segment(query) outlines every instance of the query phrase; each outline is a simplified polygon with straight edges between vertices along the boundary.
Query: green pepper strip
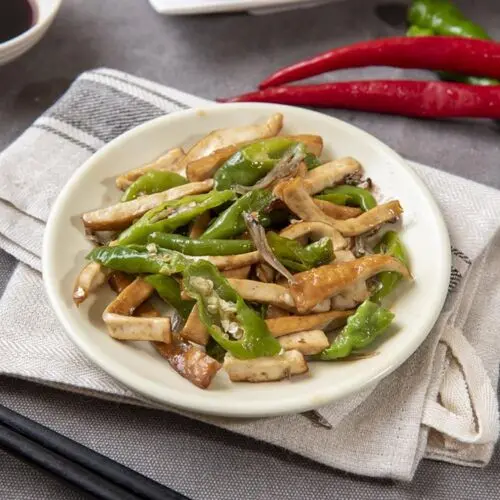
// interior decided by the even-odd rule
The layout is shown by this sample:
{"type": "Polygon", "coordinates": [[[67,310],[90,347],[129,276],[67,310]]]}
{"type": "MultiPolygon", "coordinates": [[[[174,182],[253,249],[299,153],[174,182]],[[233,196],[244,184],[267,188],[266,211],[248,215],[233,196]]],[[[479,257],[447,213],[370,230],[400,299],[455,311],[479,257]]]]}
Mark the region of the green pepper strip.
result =
{"type": "Polygon", "coordinates": [[[221,363],[223,363],[226,352],[226,350],[222,347],[211,337],[210,338],[206,346],[206,354],[207,354],[214,359],[220,362],[221,363]]]}
{"type": "Polygon", "coordinates": [[[304,247],[294,240],[288,239],[270,231],[266,236],[269,244],[273,252],[281,263],[293,271],[303,271],[329,263],[333,260],[334,256],[333,247],[331,239],[326,237],[319,240],[304,247]]]}
{"type": "Polygon", "coordinates": [[[187,183],[187,179],[180,175],[169,171],[150,171],[140,177],[132,184],[128,188],[123,195],[121,199],[122,202],[129,201],[143,195],[158,193],[177,186],[182,185],[187,183]]]}
{"type": "Polygon", "coordinates": [[[148,242],[156,244],[163,248],[179,251],[184,254],[196,256],[211,255],[220,256],[241,254],[253,251],[255,248],[252,241],[248,240],[233,240],[211,239],[202,240],[196,239],[191,239],[188,237],[175,234],[165,233],[158,233],[156,232],[149,235],[148,242]]]}
{"type": "Polygon", "coordinates": [[[154,232],[171,232],[186,224],[199,215],[210,209],[234,199],[235,195],[230,191],[213,191],[205,194],[188,196],[183,198],[166,202],[150,210],[131,226],[123,232],[121,234],[118,239],[119,244],[144,243],[147,239],[148,235],[154,232]]]}
{"type": "MultiPolygon", "coordinates": [[[[240,198],[217,217],[215,220],[200,237],[201,240],[214,239],[227,239],[241,234],[246,231],[246,226],[242,214],[248,212],[255,212],[259,213],[269,206],[273,198],[271,191],[257,189],[246,194],[240,198]]],[[[265,223],[261,218],[260,222],[264,225],[265,223]]]]}
{"type": "Polygon", "coordinates": [[[239,359],[250,359],[258,357],[277,355],[281,350],[281,345],[270,333],[265,321],[250,307],[246,304],[240,295],[230,286],[228,282],[219,272],[216,267],[207,261],[199,261],[187,267],[183,274],[185,290],[197,301],[199,315],[201,320],[214,340],[223,348],[239,359]],[[241,336],[240,340],[231,340],[222,328],[222,320],[229,318],[229,322],[238,324],[241,336]],[[235,312],[227,312],[228,306],[233,307],[235,312]]]}
{"type": "Polygon", "coordinates": [[[87,255],[87,259],[99,263],[105,267],[115,270],[131,274],[155,274],[159,273],[168,275],[182,272],[191,261],[181,253],[170,250],[158,249],[156,253],[151,253],[146,247],[138,245],[118,246],[109,247],[98,247],[93,250],[87,255]]]}
{"type": "Polygon", "coordinates": [[[376,207],[377,203],[370,191],[356,186],[344,185],[341,185],[325,189],[321,195],[316,196],[317,199],[328,201],[335,204],[342,205],[356,206],[361,208],[365,212],[376,207]]]}
{"type": "Polygon", "coordinates": [[[179,283],[172,277],[160,274],[155,274],[143,278],[146,282],[153,286],[162,299],[174,308],[185,321],[191,312],[195,302],[191,300],[185,300],[181,299],[181,291],[179,283]]]}
{"type": "MultiPolygon", "coordinates": [[[[407,267],[409,267],[409,261],[406,250],[397,233],[393,231],[388,231],[381,239],[374,249],[376,253],[382,253],[390,255],[398,259],[407,267]]],[[[394,289],[401,279],[401,275],[399,273],[391,271],[384,271],[377,275],[379,286],[369,299],[376,303],[379,303],[394,289]]]]}
{"type": "Polygon", "coordinates": [[[303,161],[304,161],[308,170],[312,170],[312,169],[316,168],[322,164],[318,157],[312,153],[307,153],[303,161]]]}
{"type": "Polygon", "coordinates": [[[448,0],[414,0],[408,12],[408,21],[410,25],[415,25],[421,28],[426,28],[432,30],[434,34],[448,36],[458,36],[483,39],[490,39],[488,33],[480,26],[467,19],[459,9],[452,3],[448,0]]]}
{"type": "Polygon", "coordinates": [[[332,342],[331,345],[318,354],[315,358],[321,360],[332,360],[347,357],[353,350],[365,348],[369,345],[381,334],[388,328],[394,318],[394,314],[390,311],[381,307],[373,302],[367,300],[358,307],[356,313],[349,317],[346,325],[332,342]]]}
{"type": "Polygon", "coordinates": [[[281,137],[275,137],[256,142],[242,148],[227,160],[217,172],[214,177],[215,185],[217,190],[231,189],[233,185],[250,186],[255,184],[258,180],[266,175],[276,164],[287,149],[296,143],[287,138],[281,137]]]}
{"type": "MultiPolygon", "coordinates": [[[[485,86],[492,85],[499,85],[500,81],[493,79],[485,77],[469,76],[462,75],[457,73],[448,72],[444,72],[440,71],[438,74],[441,80],[450,81],[454,81],[467,84],[474,85],[481,85],[485,86]]],[[[432,36],[436,34],[430,29],[426,28],[422,28],[414,25],[409,28],[407,32],[407,36],[432,36]]]]}

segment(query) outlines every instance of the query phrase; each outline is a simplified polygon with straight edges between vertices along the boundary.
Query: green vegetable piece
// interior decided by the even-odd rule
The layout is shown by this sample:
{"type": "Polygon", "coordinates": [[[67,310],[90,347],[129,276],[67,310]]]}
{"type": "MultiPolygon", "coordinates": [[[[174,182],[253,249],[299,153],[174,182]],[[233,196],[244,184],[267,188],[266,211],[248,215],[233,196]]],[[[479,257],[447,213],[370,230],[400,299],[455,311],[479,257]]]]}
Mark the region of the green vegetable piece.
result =
{"type": "Polygon", "coordinates": [[[143,278],[146,282],[153,286],[162,299],[175,309],[176,309],[180,316],[185,320],[187,319],[195,303],[193,300],[185,300],[181,299],[181,291],[179,283],[172,277],[160,274],[155,274],[143,278]]]}
{"type": "Polygon", "coordinates": [[[489,86],[492,85],[500,85],[500,81],[498,80],[486,77],[468,76],[462,75],[457,73],[447,72],[439,72],[440,79],[447,81],[453,81],[466,84],[473,85],[489,86]]]}
{"type": "Polygon", "coordinates": [[[408,12],[408,24],[432,30],[436,35],[453,36],[458,36],[483,39],[490,39],[488,33],[480,26],[465,17],[458,7],[448,0],[414,0],[408,12]]]}
{"type": "Polygon", "coordinates": [[[233,240],[211,239],[202,240],[194,239],[176,234],[164,233],[158,233],[156,232],[149,235],[148,242],[156,244],[163,248],[175,250],[187,255],[199,256],[210,255],[220,256],[242,254],[256,250],[251,240],[233,240]]]}
{"type": "MultiPolygon", "coordinates": [[[[387,231],[374,249],[376,253],[382,253],[390,255],[401,261],[405,266],[409,267],[409,259],[405,248],[397,233],[394,231],[387,231]]],[[[401,275],[399,273],[391,271],[385,271],[378,274],[377,277],[379,285],[375,292],[371,296],[370,300],[376,303],[380,303],[382,299],[392,292],[401,279],[401,275]]]]}
{"type": "Polygon", "coordinates": [[[347,357],[353,350],[365,348],[369,345],[381,334],[388,328],[394,318],[394,314],[390,311],[381,307],[373,302],[366,300],[358,308],[355,314],[349,317],[345,326],[329,346],[316,356],[316,359],[325,360],[333,360],[347,357]]]}
{"type": "Polygon", "coordinates": [[[307,153],[303,161],[306,165],[308,170],[312,170],[312,169],[316,168],[322,164],[318,157],[312,153],[307,153]]]}
{"type": "Polygon", "coordinates": [[[265,176],[276,164],[283,155],[285,151],[295,143],[290,139],[283,137],[274,137],[256,142],[244,147],[228,159],[216,173],[214,177],[216,189],[221,190],[230,189],[235,185],[250,186],[254,184],[261,178],[265,176]]]}
{"type": "Polygon", "coordinates": [[[121,244],[142,243],[146,242],[148,235],[154,232],[172,232],[178,228],[183,226],[199,215],[212,208],[216,207],[234,199],[235,195],[230,191],[212,192],[204,194],[188,196],[177,200],[168,201],[150,210],[131,226],[120,234],[118,241],[121,244]]]}
{"type": "MultiPolygon", "coordinates": [[[[485,77],[469,76],[463,75],[456,73],[439,71],[438,74],[441,80],[448,81],[453,81],[473,85],[480,85],[484,86],[493,85],[500,85],[500,81],[495,79],[485,77]]],[[[430,29],[412,25],[407,32],[407,36],[431,36],[436,34],[430,29]]]]}
{"type": "Polygon", "coordinates": [[[187,179],[184,177],[173,172],[167,171],[150,171],[140,177],[132,184],[128,188],[123,195],[121,199],[122,202],[133,200],[140,196],[162,192],[171,188],[182,185],[187,183],[187,179]]]}
{"type": "Polygon", "coordinates": [[[311,269],[311,267],[307,265],[288,259],[284,258],[280,258],[279,261],[289,270],[293,272],[302,272],[311,269]]]}
{"type": "Polygon", "coordinates": [[[219,272],[216,267],[207,261],[200,260],[186,268],[183,274],[185,290],[197,301],[199,315],[201,320],[214,340],[223,348],[239,359],[250,359],[258,357],[277,355],[281,350],[281,345],[270,333],[265,321],[255,312],[229,284],[227,280],[219,272]]]}
{"type": "Polygon", "coordinates": [[[210,338],[207,345],[206,346],[206,352],[209,356],[218,361],[221,363],[223,363],[226,352],[226,350],[222,347],[211,337],[210,338]]]}
{"type": "Polygon", "coordinates": [[[356,206],[360,208],[364,211],[367,211],[376,207],[377,203],[370,191],[356,186],[344,185],[340,185],[332,188],[325,189],[321,195],[316,196],[316,198],[340,205],[356,206]]]}
{"type": "Polygon", "coordinates": [[[420,36],[434,36],[435,34],[432,29],[427,28],[423,28],[415,25],[413,25],[408,28],[406,35],[409,37],[420,36]]]}
{"type": "MultiPolygon", "coordinates": [[[[268,207],[273,199],[272,192],[257,189],[246,194],[240,198],[217,217],[215,220],[199,238],[200,240],[215,239],[227,239],[241,234],[247,230],[246,225],[242,215],[248,212],[255,212],[259,213],[268,207]]],[[[264,225],[265,223],[261,218],[260,222],[264,225]]]]}
{"type": "Polygon", "coordinates": [[[115,270],[131,274],[155,274],[160,273],[168,275],[182,272],[190,262],[187,257],[178,252],[170,250],[158,249],[156,253],[151,252],[144,246],[138,245],[118,246],[108,247],[97,247],[88,254],[87,259],[99,263],[105,267],[115,270]]]}
{"type": "Polygon", "coordinates": [[[266,236],[269,244],[274,254],[282,264],[294,271],[303,271],[329,263],[334,259],[333,245],[331,239],[326,237],[319,240],[304,247],[296,241],[280,236],[270,230],[266,236]]]}

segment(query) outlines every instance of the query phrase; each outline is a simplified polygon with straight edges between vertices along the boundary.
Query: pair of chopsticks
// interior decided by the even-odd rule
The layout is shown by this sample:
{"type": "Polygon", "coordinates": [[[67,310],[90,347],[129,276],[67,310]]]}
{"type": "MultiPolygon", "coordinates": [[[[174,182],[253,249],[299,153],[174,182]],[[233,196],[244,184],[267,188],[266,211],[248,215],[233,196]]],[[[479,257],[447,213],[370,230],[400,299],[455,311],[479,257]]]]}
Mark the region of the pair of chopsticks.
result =
{"type": "Polygon", "coordinates": [[[187,497],[146,477],[104,456],[29,419],[5,407],[0,404],[0,448],[54,475],[95,498],[105,500],[136,500],[140,499],[163,500],[189,500],[187,497]]]}

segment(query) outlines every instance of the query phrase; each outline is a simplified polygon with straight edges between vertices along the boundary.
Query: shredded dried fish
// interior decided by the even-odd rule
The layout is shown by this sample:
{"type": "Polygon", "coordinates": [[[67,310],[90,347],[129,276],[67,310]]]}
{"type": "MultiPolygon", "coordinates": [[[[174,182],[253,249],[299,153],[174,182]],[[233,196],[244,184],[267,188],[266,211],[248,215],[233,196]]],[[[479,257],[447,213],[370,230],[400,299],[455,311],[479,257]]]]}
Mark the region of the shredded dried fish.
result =
{"type": "Polygon", "coordinates": [[[303,147],[295,146],[288,149],[283,156],[274,167],[265,176],[252,186],[247,186],[237,185],[232,188],[239,194],[243,194],[258,189],[265,189],[272,185],[275,181],[296,175],[296,173],[300,166],[306,155],[303,147]]]}
{"type": "Polygon", "coordinates": [[[265,229],[263,227],[258,221],[256,215],[249,213],[245,213],[243,216],[251,238],[259,252],[261,257],[274,269],[288,280],[293,282],[293,276],[279,261],[274,254],[267,241],[265,229]]]}

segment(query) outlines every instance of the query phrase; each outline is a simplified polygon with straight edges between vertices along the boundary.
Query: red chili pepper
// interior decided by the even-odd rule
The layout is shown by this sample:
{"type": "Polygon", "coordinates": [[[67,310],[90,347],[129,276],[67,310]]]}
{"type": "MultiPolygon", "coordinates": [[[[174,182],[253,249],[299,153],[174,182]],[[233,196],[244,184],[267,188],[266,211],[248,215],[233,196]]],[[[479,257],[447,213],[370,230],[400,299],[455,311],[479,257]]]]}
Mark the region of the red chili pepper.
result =
{"type": "Polygon", "coordinates": [[[457,37],[431,36],[427,37],[403,37],[387,38],[357,43],[349,46],[334,49],[307,60],[302,61],[278,71],[266,79],[259,85],[261,89],[311,77],[325,72],[347,68],[371,66],[390,66],[394,67],[439,70],[484,77],[500,78],[500,43],[492,41],[457,37]]]}
{"type": "Polygon", "coordinates": [[[432,81],[381,80],[377,81],[361,81],[341,82],[302,86],[287,86],[273,87],[225,100],[222,102],[269,102],[285,104],[321,107],[340,108],[424,118],[449,118],[453,117],[500,118],[500,86],[477,86],[455,83],[432,81]]]}

